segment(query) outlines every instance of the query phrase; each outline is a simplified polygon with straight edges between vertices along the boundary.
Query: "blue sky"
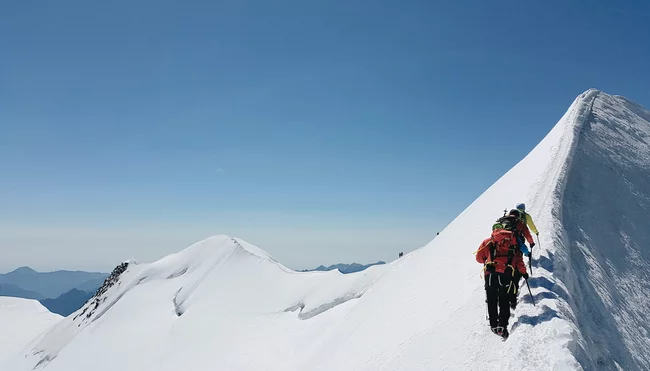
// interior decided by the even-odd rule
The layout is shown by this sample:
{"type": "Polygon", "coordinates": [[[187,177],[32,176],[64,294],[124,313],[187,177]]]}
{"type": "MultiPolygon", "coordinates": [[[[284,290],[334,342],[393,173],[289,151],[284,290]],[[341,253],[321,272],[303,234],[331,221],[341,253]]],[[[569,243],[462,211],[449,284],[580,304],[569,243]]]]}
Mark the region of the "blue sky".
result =
{"type": "Polygon", "coordinates": [[[1,272],[23,264],[42,269],[70,268],[107,270],[129,256],[148,262],[212,234],[227,233],[248,239],[294,269],[341,262],[386,260],[425,244],[490,185],[531,150],[555,124],[578,94],[592,86],[650,107],[650,41],[649,6],[642,2],[541,2],[325,1],[91,1],[9,2],[0,11],[0,221],[1,272]]]}

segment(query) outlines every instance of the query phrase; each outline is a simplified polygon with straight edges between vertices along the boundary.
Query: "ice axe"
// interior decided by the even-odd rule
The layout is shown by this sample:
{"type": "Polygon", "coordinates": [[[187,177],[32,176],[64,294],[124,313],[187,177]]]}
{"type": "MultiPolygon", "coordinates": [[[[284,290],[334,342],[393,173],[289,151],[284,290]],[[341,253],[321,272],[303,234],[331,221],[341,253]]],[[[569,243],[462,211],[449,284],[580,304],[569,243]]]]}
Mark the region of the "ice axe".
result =
{"type": "Polygon", "coordinates": [[[524,278],[529,292],[529,294],[531,298],[531,300],[534,306],[536,306],[533,295],[532,294],[528,281],[528,279],[526,278],[524,278]]]}

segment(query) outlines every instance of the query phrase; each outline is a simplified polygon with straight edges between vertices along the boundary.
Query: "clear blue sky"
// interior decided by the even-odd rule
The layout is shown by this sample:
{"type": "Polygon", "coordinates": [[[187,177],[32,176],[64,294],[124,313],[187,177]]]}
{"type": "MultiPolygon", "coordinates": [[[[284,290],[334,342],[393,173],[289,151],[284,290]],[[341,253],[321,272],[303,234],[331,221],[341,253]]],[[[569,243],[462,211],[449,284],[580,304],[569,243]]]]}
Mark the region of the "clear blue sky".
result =
{"type": "Polygon", "coordinates": [[[0,12],[0,272],[25,264],[40,269],[71,268],[108,270],[122,259],[153,260],[217,232],[240,236],[266,250],[291,268],[304,268],[338,262],[386,260],[423,245],[543,138],[580,92],[592,87],[624,96],[650,107],[650,6],[641,1],[620,2],[366,1],[76,1],[5,1],[0,12]]]}

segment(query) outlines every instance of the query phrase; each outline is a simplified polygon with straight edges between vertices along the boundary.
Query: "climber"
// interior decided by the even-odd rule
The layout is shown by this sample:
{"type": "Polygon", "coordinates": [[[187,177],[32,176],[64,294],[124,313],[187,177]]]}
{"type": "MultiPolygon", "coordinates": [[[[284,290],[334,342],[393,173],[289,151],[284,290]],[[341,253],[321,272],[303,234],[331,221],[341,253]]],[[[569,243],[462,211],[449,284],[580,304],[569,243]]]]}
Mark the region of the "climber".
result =
{"type": "Polygon", "coordinates": [[[525,211],[525,207],[526,208],[524,203],[519,203],[516,207],[516,208],[520,213],[520,217],[525,224],[527,225],[531,232],[538,236],[539,236],[539,233],[534,223],[532,216],[525,211]]]}
{"type": "MultiPolygon", "coordinates": [[[[525,240],[529,242],[531,249],[536,245],[528,228],[521,218],[521,213],[516,209],[512,209],[507,215],[497,220],[497,224],[494,224],[513,232],[516,238],[516,243],[517,247],[514,252],[514,257],[515,261],[525,265],[523,258],[524,255],[530,257],[530,253],[525,244],[525,240]]],[[[515,309],[517,305],[517,299],[520,280],[522,276],[516,270],[512,278],[513,286],[511,290],[509,290],[509,296],[510,308],[515,309]]]]}
{"type": "MultiPolygon", "coordinates": [[[[533,220],[532,216],[525,211],[526,207],[524,203],[519,203],[516,207],[517,211],[519,211],[519,215],[525,226],[527,226],[532,233],[534,233],[539,239],[539,233],[533,220]]],[[[529,259],[529,263],[532,267],[532,250],[535,245],[534,241],[528,240],[530,245],[530,252],[525,244],[524,239],[521,234],[518,239],[519,243],[520,250],[522,254],[521,258],[523,259],[523,256],[527,256],[529,259]]],[[[514,294],[511,299],[511,308],[515,310],[517,303],[517,294],[514,294]]],[[[519,283],[520,278],[515,275],[515,279],[517,283],[517,288],[519,283]]]]}
{"type": "Polygon", "coordinates": [[[506,339],[509,335],[507,327],[510,314],[510,293],[515,289],[513,279],[515,272],[527,279],[528,275],[522,259],[515,259],[515,253],[517,246],[517,238],[516,231],[508,230],[502,223],[496,222],[493,227],[492,236],[483,241],[476,253],[476,261],[484,265],[484,275],[489,321],[492,332],[506,339]]]}
{"type": "MultiPolygon", "coordinates": [[[[533,220],[532,216],[525,211],[525,203],[519,203],[516,207],[520,214],[520,218],[527,227],[539,238],[539,233],[537,229],[533,220]]],[[[529,263],[532,264],[531,260],[532,258],[532,249],[535,245],[533,242],[530,247],[531,247],[530,252],[526,246],[523,238],[520,238],[519,241],[520,248],[523,254],[529,258],[529,263]]]]}

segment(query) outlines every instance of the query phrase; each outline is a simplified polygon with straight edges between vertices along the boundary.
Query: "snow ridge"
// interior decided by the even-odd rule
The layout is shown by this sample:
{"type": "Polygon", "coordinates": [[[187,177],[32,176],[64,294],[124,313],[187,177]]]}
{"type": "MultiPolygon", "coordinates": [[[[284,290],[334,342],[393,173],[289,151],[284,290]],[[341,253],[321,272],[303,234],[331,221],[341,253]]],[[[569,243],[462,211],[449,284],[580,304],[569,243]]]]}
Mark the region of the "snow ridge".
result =
{"type": "Polygon", "coordinates": [[[645,294],[650,288],[650,229],[647,224],[650,207],[650,112],[624,98],[591,89],[579,96],[546,137],[523,159],[476,199],[430,243],[395,261],[346,276],[338,272],[293,272],[247,241],[227,236],[214,236],[150,264],[129,263],[116,274],[117,279],[76,315],[65,318],[21,353],[0,369],[61,371],[91,369],[98,371],[155,369],[160,371],[214,369],[286,371],[377,370],[435,370],[442,369],[489,370],[650,369],[650,324],[647,320],[650,305],[645,294]],[[480,265],[473,260],[474,252],[504,208],[508,209],[524,201],[540,231],[530,282],[531,293],[524,287],[511,323],[511,336],[505,343],[491,334],[485,317],[485,295],[480,265]]]}
{"type": "Polygon", "coordinates": [[[218,315],[225,320],[234,315],[256,316],[290,312],[300,308],[297,318],[301,320],[311,320],[355,298],[361,297],[367,288],[382,277],[389,269],[382,267],[344,276],[338,272],[295,272],[278,263],[267,253],[243,240],[223,235],[212,237],[194,244],[181,252],[169,255],[152,264],[122,263],[117,267],[92,299],[78,311],[64,320],[31,346],[32,350],[16,369],[57,369],[59,364],[65,370],[69,367],[60,357],[65,354],[74,353],[74,349],[85,344],[79,337],[91,342],[103,339],[93,336],[89,338],[90,333],[115,327],[115,321],[128,323],[127,318],[146,316],[135,323],[150,321],[152,317],[158,319],[153,325],[160,329],[173,328],[175,320],[193,323],[218,315]],[[286,309],[292,306],[296,309],[286,309]]]}
{"type": "Polygon", "coordinates": [[[574,324],[578,336],[574,354],[585,369],[599,368],[637,370],[650,369],[650,323],[646,320],[650,307],[646,294],[650,289],[650,233],[648,229],[648,213],[650,206],[650,112],[627,99],[602,93],[594,99],[590,112],[581,128],[576,148],[561,197],[559,217],[562,227],[562,238],[557,240],[556,277],[566,284],[568,308],[563,311],[574,324]]]}

